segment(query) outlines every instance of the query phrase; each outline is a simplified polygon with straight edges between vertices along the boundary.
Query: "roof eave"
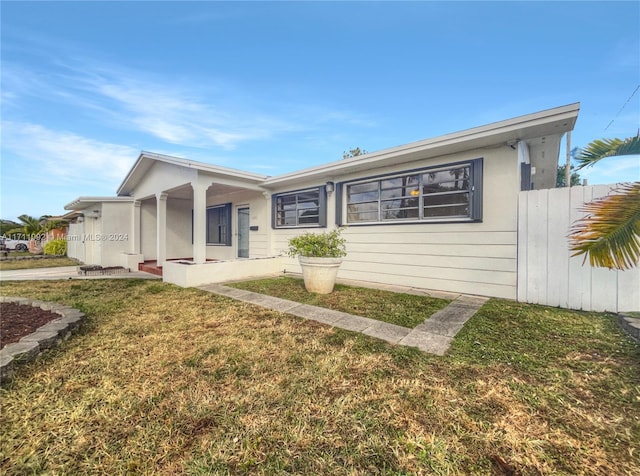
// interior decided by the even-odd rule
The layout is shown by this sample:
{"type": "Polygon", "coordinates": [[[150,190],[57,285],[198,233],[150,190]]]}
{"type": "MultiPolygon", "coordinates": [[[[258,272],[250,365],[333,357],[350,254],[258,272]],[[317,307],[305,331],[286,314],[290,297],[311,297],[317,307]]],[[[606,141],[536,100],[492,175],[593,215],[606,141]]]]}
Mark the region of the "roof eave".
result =
{"type": "Polygon", "coordinates": [[[359,167],[373,167],[378,163],[393,157],[411,156],[411,154],[422,153],[429,157],[433,157],[475,148],[480,143],[487,145],[520,140],[536,137],[535,130],[540,131],[546,125],[559,124],[555,133],[564,133],[574,128],[581,103],[574,103],[568,105],[481,126],[416,142],[329,163],[295,172],[272,177],[265,180],[263,185],[267,187],[280,185],[289,181],[294,181],[302,179],[311,179],[318,176],[332,176],[359,167]],[[527,134],[528,129],[531,133],[527,134]]]}
{"type": "Polygon", "coordinates": [[[97,196],[93,197],[87,196],[81,196],[69,203],[64,206],[64,210],[70,210],[72,211],[86,208],[92,204],[99,203],[109,203],[120,202],[125,203],[134,201],[134,197],[113,197],[97,196]]]}

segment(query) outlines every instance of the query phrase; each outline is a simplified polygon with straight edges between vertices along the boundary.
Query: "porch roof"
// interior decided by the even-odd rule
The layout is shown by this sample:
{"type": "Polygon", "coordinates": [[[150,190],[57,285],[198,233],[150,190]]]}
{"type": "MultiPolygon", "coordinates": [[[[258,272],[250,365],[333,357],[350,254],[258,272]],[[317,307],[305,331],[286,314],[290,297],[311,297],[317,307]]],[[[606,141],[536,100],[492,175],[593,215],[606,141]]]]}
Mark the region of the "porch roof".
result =
{"type": "Polygon", "coordinates": [[[152,152],[142,151],[137,160],[117,190],[117,196],[127,196],[134,190],[136,186],[149,170],[154,162],[158,161],[193,169],[217,176],[217,177],[244,181],[248,184],[257,185],[264,181],[269,176],[209,164],[152,152]]]}

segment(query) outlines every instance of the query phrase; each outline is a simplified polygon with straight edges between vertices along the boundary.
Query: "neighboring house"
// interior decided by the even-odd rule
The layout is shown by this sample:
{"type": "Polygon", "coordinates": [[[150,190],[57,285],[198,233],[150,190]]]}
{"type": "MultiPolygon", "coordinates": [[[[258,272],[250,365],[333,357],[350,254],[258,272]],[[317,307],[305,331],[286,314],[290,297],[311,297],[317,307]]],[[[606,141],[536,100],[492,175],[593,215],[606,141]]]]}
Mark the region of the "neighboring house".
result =
{"type": "Polygon", "coordinates": [[[289,238],[299,233],[343,226],[348,254],[338,274],[342,278],[515,299],[517,295],[518,255],[518,193],[522,190],[554,188],[561,136],[573,129],[580,108],[577,103],[297,171],[271,177],[148,152],[141,154],[113,197],[79,197],[64,208],[73,211],[68,233],[69,255],[91,265],[136,267],[142,262],[155,261],[162,267],[163,279],[186,287],[288,271],[299,272],[297,261],[284,256],[289,238]]]}
{"type": "Polygon", "coordinates": [[[57,222],[56,227],[44,232],[41,241],[43,243],[58,239],[66,239],[68,224],[65,216],[56,217],[52,217],[48,218],[47,222],[57,222]]]}

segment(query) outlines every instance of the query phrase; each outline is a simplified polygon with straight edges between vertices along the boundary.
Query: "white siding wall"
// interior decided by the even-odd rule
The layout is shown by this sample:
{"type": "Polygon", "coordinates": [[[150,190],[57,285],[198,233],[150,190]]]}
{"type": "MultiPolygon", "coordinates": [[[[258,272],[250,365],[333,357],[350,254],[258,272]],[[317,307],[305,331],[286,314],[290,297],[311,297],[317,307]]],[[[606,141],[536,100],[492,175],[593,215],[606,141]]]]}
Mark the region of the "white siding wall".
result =
{"type": "MultiPolygon", "coordinates": [[[[435,223],[347,226],[343,234],[347,241],[347,256],[337,275],[342,278],[418,287],[437,290],[510,298],[516,298],[517,260],[517,196],[519,187],[517,153],[506,145],[502,147],[475,151],[471,154],[462,153],[394,167],[388,167],[331,179],[335,181],[345,181],[388,173],[483,158],[483,221],[479,223],[435,223]]],[[[272,243],[274,253],[286,252],[288,238],[309,230],[273,230],[272,243]]],[[[335,196],[335,192],[328,196],[328,224],[334,223],[335,196]]],[[[296,260],[288,260],[287,271],[300,272],[296,260]]],[[[281,192],[321,185],[320,183],[305,183],[298,187],[276,191],[281,192]]]]}
{"type": "Polygon", "coordinates": [[[259,230],[250,231],[250,257],[254,258],[272,256],[269,240],[271,224],[270,219],[271,211],[269,207],[270,203],[262,194],[256,194],[249,203],[250,207],[250,226],[257,226],[259,230]]]}
{"type": "Polygon", "coordinates": [[[585,215],[580,210],[585,203],[608,194],[613,186],[601,185],[595,186],[520,192],[519,199],[518,301],[575,309],[618,312],[640,310],[640,268],[621,271],[590,267],[587,261],[583,266],[583,257],[571,257],[567,236],[573,222],[585,215]]]}
{"type": "MultiPolygon", "coordinates": [[[[242,191],[234,193],[220,195],[214,194],[207,197],[207,206],[212,206],[232,203],[232,246],[210,245],[207,246],[207,259],[228,260],[236,259],[237,255],[237,207],[249,207],[250,211],[250,226],[257,226],[258,230],[249,232],[250,258],[262,257],[269,256],[268,241],[270,222],[270,212],[267,208],[267,201],[262,193],[250,191],[242,191]]],[[[211,189],[215,190],[215,186],[211,189]]]]}

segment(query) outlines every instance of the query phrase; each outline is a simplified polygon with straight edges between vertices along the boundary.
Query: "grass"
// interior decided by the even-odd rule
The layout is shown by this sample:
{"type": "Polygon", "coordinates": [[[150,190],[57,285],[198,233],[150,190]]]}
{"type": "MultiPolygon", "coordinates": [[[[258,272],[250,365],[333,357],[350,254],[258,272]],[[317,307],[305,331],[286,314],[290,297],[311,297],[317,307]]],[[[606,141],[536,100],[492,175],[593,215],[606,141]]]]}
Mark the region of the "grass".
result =
{"type": "Polygon", "coordinates": [[[15,379],[0,391],[0,473],[11,475],[34,474],[139,474],[148,475],[263,474],[410,475],[415,474],[628,475],[640,473],[640,349],[618,330],[613,315],[570,311],[492,299],[462,328],[446,357],[431,356],[412,348],[391,345],[367,336],[325,326],[200,291],[153,281],[125,280],[2,282],[1,293],[60,302],[82,309],[88,319],[81,332],[17,371],[15,379]]]}
{"type": "Polygon", "coordinates": [[[303,280],[290,277],[277,277],[229,284],[229,286],[302,303],[331,309],[395,324],[404,327],[413,328],[420,324],[434,313],[448,305],[450,300],[435,298],[427,296],[397,293],[381,290],[336,284],[333,293],[324,295],[306,292],[303,280]]]}
{"type": "Polygon", "coordinates": [[[66,258],[52,258],[32,259],[28,259],[12,261],[0,261],[0,270],[19,270],[24,269],[47,268],[52,267],[75,266],[80,264],[76,259],[66,258]]]}

